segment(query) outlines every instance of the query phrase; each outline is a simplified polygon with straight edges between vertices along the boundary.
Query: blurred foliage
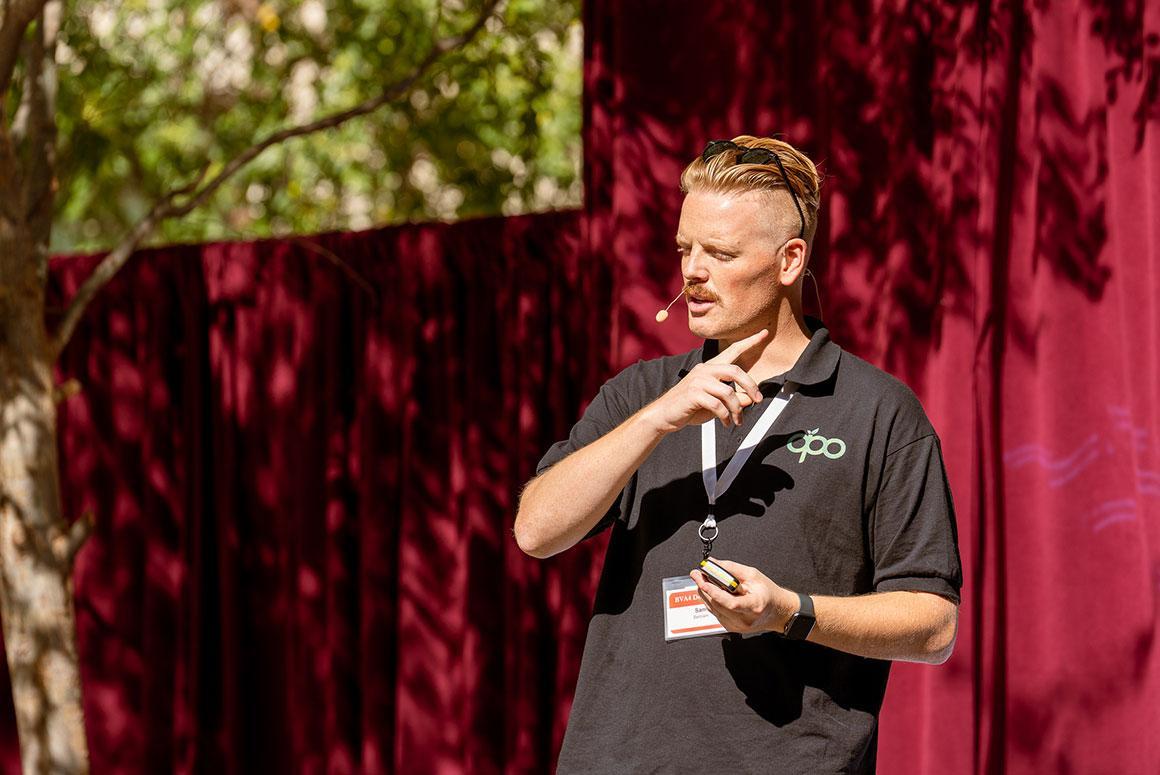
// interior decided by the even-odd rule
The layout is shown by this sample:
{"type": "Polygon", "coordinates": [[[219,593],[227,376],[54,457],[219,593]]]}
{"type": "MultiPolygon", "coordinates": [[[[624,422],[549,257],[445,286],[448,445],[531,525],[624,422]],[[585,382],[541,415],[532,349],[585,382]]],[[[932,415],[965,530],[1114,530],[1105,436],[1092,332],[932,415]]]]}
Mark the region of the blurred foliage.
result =
{"type": "MultiPolygon", "coordinates": [[[[77,0],[67,8],[58,51],[59,188],[53,251],[108,249],[161,195],[190,181],[206,164],[211,172],[266,133],[353,106],[413,70],[435,40],[464,30],[474,18],[479,3],[471,0],[289,0],[259,3],[255,0],[77,0]]],[[[471,45],[453,54],[405,100],[332,129],[267,150],[188,217],[164,224],[152,242],[185,242],[357,229],[409,220],[446,219],[571,207],[580,205],[581,37],[578,0],[508,0],[471,45]]]]}

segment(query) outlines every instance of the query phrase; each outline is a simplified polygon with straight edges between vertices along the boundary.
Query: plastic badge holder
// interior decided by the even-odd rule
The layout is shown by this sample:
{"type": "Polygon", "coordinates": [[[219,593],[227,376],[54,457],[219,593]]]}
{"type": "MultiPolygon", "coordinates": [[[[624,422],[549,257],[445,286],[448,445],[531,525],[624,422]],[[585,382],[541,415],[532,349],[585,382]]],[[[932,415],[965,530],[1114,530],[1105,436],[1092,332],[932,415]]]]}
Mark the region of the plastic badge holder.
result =
{"type": "Polygon", "coordinates": [[[695,582],[688,576],[679,576],[662,579],[665,633],[665,640],[669,642],[709,635],[722,635],[728,633],[701,599],[695,582]]]}

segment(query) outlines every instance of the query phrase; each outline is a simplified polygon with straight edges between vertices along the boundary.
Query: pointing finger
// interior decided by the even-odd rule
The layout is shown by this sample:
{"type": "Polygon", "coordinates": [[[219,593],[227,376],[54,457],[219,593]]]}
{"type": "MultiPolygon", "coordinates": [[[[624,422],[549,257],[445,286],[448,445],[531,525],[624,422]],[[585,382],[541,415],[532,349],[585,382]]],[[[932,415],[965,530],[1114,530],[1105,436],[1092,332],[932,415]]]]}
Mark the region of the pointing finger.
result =
{"type": "Polygon", "coordinates": [[[716,356],[706,363],[733,363],[746,352],[764,340],[768,335],[768,329],[762,329],[756,333],[734,343],[721,352],[716,356]]]}

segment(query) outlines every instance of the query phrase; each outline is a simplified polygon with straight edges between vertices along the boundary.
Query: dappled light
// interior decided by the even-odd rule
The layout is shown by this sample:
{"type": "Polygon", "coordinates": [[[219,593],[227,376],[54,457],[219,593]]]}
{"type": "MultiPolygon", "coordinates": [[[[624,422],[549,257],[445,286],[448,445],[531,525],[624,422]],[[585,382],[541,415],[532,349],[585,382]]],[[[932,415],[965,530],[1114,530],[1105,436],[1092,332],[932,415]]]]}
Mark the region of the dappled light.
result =
{"type": "MultiPolygon", "coordinates": [[[[593,586],[592,549],[545,565],[521,555],[510,536],[516,494],[549,440],[565,432],[583,396],[597,388],[598,372],[570,359],[596,341],[608,302],[576,315],[568,289],[600,282],[601,267],[580,263],[576,214],[311,237],[312,247],[292,242],[223,244],[142,253],[98,298],[61,364],[84,388],[64,406],[61,440],[68,478],[67,509],[93,508],[99,526],[77,569],[79,628],[94,771],[225,768],[350,772],[409,766],[452,769],[505,760],[540,769],[550,766],[573,685],[593,586]]],[[[66,291],[88,259],[60,262],[58,292],[66,291]]]]}
{"type": "MultiPolygon", "coordinates": [[[[673,240],[680,204],[678,173],[711,139],[775,133],[815,158],[824,176],[820,225],[810,265],[819,282],[824,320],[842,347],[890,371],[916,390],[939,432],[955,498],[967,582],[955,657],[937,671],[898,665],[883,710],[879,767],[891,773],[1155,768],[1160,751],[1141,748],[1131,732],[1143,717],[1157,725],[1157,579],[1160,566],[1160,427],[1156,265],[1157,125],[1160,102],[1160,18],[1148,3],[1005,4],[710,4],[686,13],[650,0],[625,13],[610,2],[589,4],[586,86],[593,104],[586,145],[593,249],[614,260],[613,367],[693,346],[679,303],[664,325],[653,320],[681,286],[673,240]],[[1069,610],[1102,607],[1110,596],[1124,618],[1098,636],[1075,633],[1069,610]],[[1029,723],[1020,709],[1049,706],[1029,723]],[[1114,766],[1097,753],[1124,750],[1114,766]],[[1106,718],[1095,729],[1081,718],[1106,718]]],[[[811,289],[806,287],[805,311],[818,314],[811,289]]]]}

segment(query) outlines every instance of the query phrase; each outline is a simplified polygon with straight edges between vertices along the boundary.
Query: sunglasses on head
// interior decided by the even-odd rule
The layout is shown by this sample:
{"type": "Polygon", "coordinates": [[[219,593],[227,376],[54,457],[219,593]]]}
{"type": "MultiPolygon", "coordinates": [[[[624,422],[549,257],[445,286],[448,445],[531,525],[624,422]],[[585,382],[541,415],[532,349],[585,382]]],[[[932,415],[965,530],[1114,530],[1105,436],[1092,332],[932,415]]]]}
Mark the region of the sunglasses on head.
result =
{"type": "Polygon", "coordinates": [[[804,213],[798,198],[781,161],[777,154],[768,149],[743,146],[728,140],[713,140],[707,144],[701,156],[703,162],[708,163],[710,159],[727,151],[738,152],[734,164],[752,164],[767,165],[773,162],[778,168],[788,190],[798,211],[801,225],[798,237],[804,239],[805,223],[804,213]]]}

